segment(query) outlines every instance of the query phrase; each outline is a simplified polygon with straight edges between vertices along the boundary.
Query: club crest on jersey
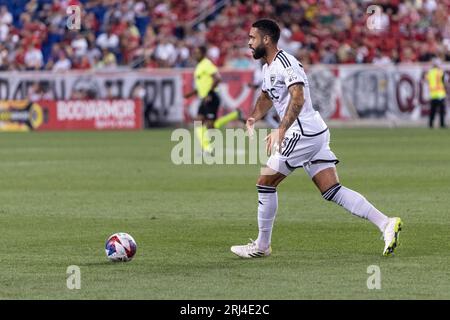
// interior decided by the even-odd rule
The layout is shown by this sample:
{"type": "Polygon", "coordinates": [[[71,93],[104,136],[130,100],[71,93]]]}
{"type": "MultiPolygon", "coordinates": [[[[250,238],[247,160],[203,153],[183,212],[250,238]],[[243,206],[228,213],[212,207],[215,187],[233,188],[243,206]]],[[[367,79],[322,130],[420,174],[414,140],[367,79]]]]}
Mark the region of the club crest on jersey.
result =
{"type": "Polygon", "coordinates": [[[276,80],[276,76],[275,75],[271,75],[270,78],[270,82],[272,87],[274,85],[276,80]]]}

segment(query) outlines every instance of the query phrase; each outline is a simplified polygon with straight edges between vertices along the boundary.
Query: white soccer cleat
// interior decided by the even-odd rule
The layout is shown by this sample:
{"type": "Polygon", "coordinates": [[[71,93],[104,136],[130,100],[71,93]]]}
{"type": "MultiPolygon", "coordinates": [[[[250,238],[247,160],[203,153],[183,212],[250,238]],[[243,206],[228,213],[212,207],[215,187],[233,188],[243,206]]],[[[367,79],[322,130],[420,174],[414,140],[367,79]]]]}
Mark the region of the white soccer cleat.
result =
{"type": "Polygon", "coordinates": [[[270,255],[272,251],[270,245],[267,250],[260,250],[257,246],[256,242],[251,239],[250,240],[251,242],[246,245],[242,245],[234,246],[231,247],[231,251],[238,256],[244,258],[255,258],[268,256],[270,255]]]}
{"type": "Polygon", "coordinates": [[[402,222],[400,218],[396,217],[394,218],[389,218],[388,224],[387,225],[383,233],[384,241],[385,241],[385,245],[383,253],[383,256],[388,256],[394,253],[395,248],[399,245],[399,232],[401,231],[402,227],[402,222]]]}

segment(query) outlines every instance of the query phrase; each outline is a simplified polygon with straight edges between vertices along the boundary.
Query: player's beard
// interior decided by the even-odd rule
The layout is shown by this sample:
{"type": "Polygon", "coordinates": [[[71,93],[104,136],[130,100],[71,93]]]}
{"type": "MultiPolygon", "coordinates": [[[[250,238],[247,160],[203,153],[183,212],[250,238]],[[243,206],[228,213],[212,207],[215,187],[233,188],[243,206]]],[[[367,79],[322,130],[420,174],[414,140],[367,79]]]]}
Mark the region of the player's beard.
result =
{"type": "Polygon", "coordinates": [[[266,48],[262,44],[260,45],[254,49],[253,54],[253,58],[256,59],[260,59],[266,55],[266,48]]]}

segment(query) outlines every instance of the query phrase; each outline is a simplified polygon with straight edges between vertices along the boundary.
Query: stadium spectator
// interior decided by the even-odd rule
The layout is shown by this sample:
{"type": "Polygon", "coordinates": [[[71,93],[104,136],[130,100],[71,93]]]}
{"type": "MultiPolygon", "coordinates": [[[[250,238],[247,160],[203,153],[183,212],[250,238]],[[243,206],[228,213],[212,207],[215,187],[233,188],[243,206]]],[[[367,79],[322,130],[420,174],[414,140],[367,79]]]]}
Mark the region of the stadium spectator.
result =
{"type": "Polygon", "coordinates": [[[101,51],[96,45],[94,41],[89,41],[88,44],[88,48],[85,58],[86,56],[91,66],[95,65],[96,61],[99,61],[102,55],[101,51]]]}
{"type": "Polygon", "coordinates": [[[177,55],[176,49],[172,42],[167,38],[165,37],[161,37],[156,47],[155,51],[155,55],[156,59],[158,59],[162,67],[169,67],[173,66],[176,61],[177,55]]]}
{"type": "Polygon", "coordinates": [[[437,56],[450,62],[450,0],[416,0],[374,1],[381,9],[381,30],[370,30],[367,26],[367,13],[368,1],[348,1],[342,0],[317,2],[308,0],[291,1],[269,0],[232,0],[225,6],[214,9],[215,1],[192,1],[162,0],[154,1],[132,0],[115,1],[109,0],[52,0],[28,0],[21,6],[0,5],[0,40],[8,51],[9,69],[16,70],[30,69],[22,60],[24,53],[31,43],[42,52],[44,63],[57,57],[52,56],[52,46],[56,43],[72,46],[74,54],[66,50],[67,57],[71,62],[72,68],[79,66],[88,67],[81,57],[88,54],[89,66],[104,59],[97,53],[106,48],[113,53],[117,65],[127,65],[132,67],[192,67],[196,64],[192,57],[194,48],[208,43],[208,56],[217,66],[234,65],[226,59],[234,59],[229,52],[235,46],[247,51],[247,33],[249,22],[262,17],[276,18],[283,27],[280,42],[286,50],[307,64],[314,63],[378,63],[377,49],[393,62],[427,62],[437,56]],[[66,7],[75,4],[81,8],[81,30],[69,30],[66,26],[66,7]]]}
{"type": "Polygon", "coordinates": [[[0,43],[0,71],[8,70],[8,63],[9,65],[8,56],[8,51],[6,47],[3,43],[0,43]]]}
{"type": "Polygon", "coordinates": [[[60,50],[59,53],[58,59],[53,65],[52,70],[55,71],[66,71],[71,69],[72,64],[70,60],[68,58],[64,50],[60,50]]]}
{"type": "Polygon", "coordinates": [[[4,5],[3,5],[1,6],[0,7],[0,24],[2,24],[11,25],[13,21],[13,17],[11,13],[8,11],[8,7],[4,5]]]}
{"type": "Polygon", "coordinates": [[[221,54],[220,49],[217,45],[210,45],[208,48],[207,52],[207,56],[210,58],[213,63],[217,64],[221,64],[220,58],[221,54]]]}
{"type": "Polygon", "coordinates": [[[99,30],[100,26],[98,21],[94,13],[92,12],[90,12],[86,14],[81,21],[82,25],[82,30],[88,31],[92,31],[96,34],[99,30]]]}
{"type": "Polygon", "coordinates": [[[127,21],[127,27],[123,34],[120,38],[120,42],[121,52],[123,59],[124,64],[130,64],[139,48],[140,44],[140,33],[138,29],[135,25],[133,21],[127,21]]]}
{"type": "Polygon", "coordinates": [[[52,46],[49,57],[48,58],[47,63],[45,67],[46,70],[51,70],[53,67],[54,63],[58,60],[60,51],[63,50],[60,43],[54,43],[52,46]]]}
{"type": "Polygon", "coordinates": [[[100,34],[96,40],[96,44],[102,49],[109,49],[113,51],[117,51],[119,44],[119,39],[117,35],[113,33],[112,34],[112,29],[111,27],[107,27],[104,33],[100,34]]]}
{"type": "Polygon", "coordinates": [[[247,53],[237,46],[233,46],[231,50],[229,50],[229,54],[227,57],[225,66],[227,67],[240,69],[239,68],[245,69],[249,69],[252,68],[254,64],[252,60],[245,54],[247,53]]]}
{"type": "Polygon", "coordinates": [[[22,44],[18,44],[15,50],[13,51],[12,56],[12,63],[11,70],[24,70],[25,68],[25,50],[22,44]]]}
{"type": "Polygon", "coordinates": [[[187,67],[189,63],[190,53],[189,49],[184,42],[185,41],[178,41],[177,43],[176,52],[177,56],[175,64],[175,67],[182,68],[187,67]]]}
{"type": "Polygon", "coordinates": [[[112,69],[116,67],[117,65],[117,60],[115,54],[107,48],[102,49],[102,58],[98,61],[97,62],[95,66],[98,69],[112,69]]]}
{"type": "Polygon", "coordinates": [[[71,46],[74,52],[75,57],[79,57],[84,56],[87,54],[88,46],[88,42],[82,33],[76,33],[75,38],[71,41],[71,46]]]}
{"type": "Polygon", "coordinates": [[[72,67],[73,69],[82,70],[86,70],[91,68],[91,63],[88,57],[86,56],[81,56],[83,57],[74,58],[73,66],[72,67]]]}
{"type": "Polygon", "coordinates": [[[379,66],[393,65],[393,62],[389,55],[384,52],[381,52],[381,51],[377,49],[375,55],[375,56],[373,59],[373,64],[379,66]]]}
{"type": "Polygon", "coordinates": [[[5,42],[7,39],[9,34],[10,28],[10,26],[8,24],[4,23],[0,23],[0,42],[5,42]]]}
{"type": "Polygon", "coordinates": [[[324,48],[320,51],[321,59],[321,61],[319,62],[326,64],[334,64],[338,62],[337,57],[335,49],[333,47],[329,46],[324,48]]]}
{"type": "Polygon", "coordinates": [[[27,51],[25,52],[24,59],[25,66],[27,70],[39,70],[42,68],[43,64],[43,56],[41,50],[35,47],[34,44],[29,44],[27,51]]]}

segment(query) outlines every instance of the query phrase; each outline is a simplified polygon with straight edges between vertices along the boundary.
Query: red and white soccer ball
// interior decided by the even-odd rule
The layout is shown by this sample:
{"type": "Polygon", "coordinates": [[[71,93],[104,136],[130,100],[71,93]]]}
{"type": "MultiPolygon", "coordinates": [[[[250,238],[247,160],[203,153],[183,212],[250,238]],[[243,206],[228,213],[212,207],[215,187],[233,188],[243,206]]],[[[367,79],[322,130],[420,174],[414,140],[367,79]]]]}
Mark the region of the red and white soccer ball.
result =
{"type": "Polygon", "coordinates": [[[108,238],[105,245],[105,250],[107,257],[110,261],[117,262],[121,261],[124,262],[131,261],[136,253],[137,246],[135,241],[133,237],[126,233],[115,233],[108,238]]]}

